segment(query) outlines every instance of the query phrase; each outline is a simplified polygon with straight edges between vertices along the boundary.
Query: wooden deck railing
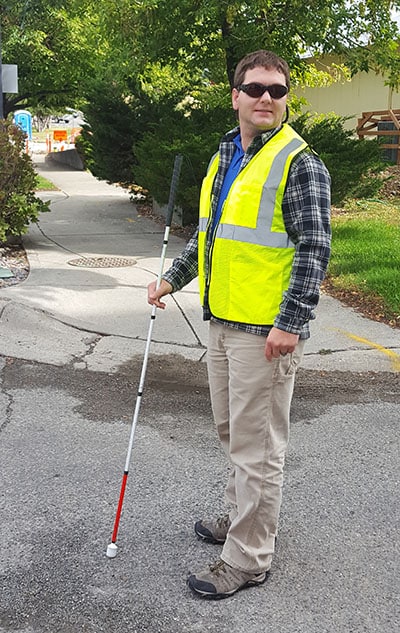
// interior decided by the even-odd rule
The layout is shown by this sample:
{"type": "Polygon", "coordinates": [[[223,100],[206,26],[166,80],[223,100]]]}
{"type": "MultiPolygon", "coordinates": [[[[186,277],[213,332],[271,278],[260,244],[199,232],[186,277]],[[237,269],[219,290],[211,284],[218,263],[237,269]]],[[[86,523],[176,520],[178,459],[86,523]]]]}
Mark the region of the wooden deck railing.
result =
{"type": "Polygon", "coordinates": [[[360,138],[368,136],[391,137],[392,143],[382,143],[381,147],[385,149],[395,150],[396,160],[397,164],[400,165],[400,109],[389,109],[379,111],[367,112],[363,112],[361,118],[359,118],[356,130],[360,138]]]}

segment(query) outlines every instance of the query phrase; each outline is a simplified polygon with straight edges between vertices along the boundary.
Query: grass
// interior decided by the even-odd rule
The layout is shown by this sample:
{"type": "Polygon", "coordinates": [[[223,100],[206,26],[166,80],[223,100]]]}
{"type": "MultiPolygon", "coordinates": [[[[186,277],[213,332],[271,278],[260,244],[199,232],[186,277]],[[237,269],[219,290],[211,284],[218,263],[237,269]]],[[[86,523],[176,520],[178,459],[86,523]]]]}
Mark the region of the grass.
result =
{"type": "Polygon", "coordinates": [[[42,176],[37,174],[36,177],[36,191],[54,191],[58,190],[58,187],[57,187],[51,182],[42,176]]]}
{"type": "Polygon", "coordinates": [[[400,325],[400,201],[393,202],[382,200],[363,200],[349,202],[344,209],[334,210],[332,216],[332,254],[327,281],[330,290],[359,307],[369,314],[390,322],[394,325],[400,325]]]}
{"type": "Polygon", "coordinates": [[[67,126],[64,122],[63,124],[56,124],[50,128],[46,128],[40,132],[33,130],[32,136],[32,140],[36,142],[45,142],[49,134],[52,139],[54,130],[66,129],[68,133],[71,129],[71,126],[67,126]]]}
{"type": "Polygon", "coordinates": [[[52,130],[51,130],[47,128],[46,129],[40,132],[36,131],[33,131],[32,136],[32,140],[36,142],[41,142],[45,143],[49,134],[53,135],[52,134],[52,130]]]}

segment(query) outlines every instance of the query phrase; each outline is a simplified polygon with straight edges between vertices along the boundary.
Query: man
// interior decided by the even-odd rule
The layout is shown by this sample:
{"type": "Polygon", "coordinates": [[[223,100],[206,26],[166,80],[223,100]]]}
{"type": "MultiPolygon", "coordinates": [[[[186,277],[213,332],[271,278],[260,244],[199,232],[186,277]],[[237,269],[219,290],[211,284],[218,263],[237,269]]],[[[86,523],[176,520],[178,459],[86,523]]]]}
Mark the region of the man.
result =
{"type": "Polygon", "coordinates": [[[229,596],[245,586],[262,584],[270,570],[278,528],[284,461],[289,433],[289,415],[295,372],[301,359],[305,340],[309,337],[308,323],[318,302],[320,285],[325,275],[330,253],[330,178],[325,166],[287,123],[288,64],[272,52],[261,50],[248,55],[240,61],[235,71],[232,103],[240,125],[226,134],[209,166],[201,191],[199,229],[164,276],[159,287],[153,281],[148,288],[148,302],[165,309],[162,297],[180,289],[198,275],[205,319],[210,319],[207,361],[211,400],[218,435],[232,467],[225,494],[230,511],[222,517],[197,521],[195,533],[205,541],[224,544],[220,558],[206,569],[189,577],[188,582],[192,590],[204,597],[220,598],[229,596]]]}

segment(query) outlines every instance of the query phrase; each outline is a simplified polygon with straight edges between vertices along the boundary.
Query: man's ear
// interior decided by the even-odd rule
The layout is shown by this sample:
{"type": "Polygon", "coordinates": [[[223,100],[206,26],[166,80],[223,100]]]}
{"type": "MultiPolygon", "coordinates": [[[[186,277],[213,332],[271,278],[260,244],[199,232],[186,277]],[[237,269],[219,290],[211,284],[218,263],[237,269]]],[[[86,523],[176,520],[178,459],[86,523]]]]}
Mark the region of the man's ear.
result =
{"type": "Polygon", "coordinates": [[[237,103],[240,92],[235,88],[233,88],[232,91],[231,95],[232,101],[232,105],[234,110],[237,111],[239,108],[238,101],[237,103]]]}

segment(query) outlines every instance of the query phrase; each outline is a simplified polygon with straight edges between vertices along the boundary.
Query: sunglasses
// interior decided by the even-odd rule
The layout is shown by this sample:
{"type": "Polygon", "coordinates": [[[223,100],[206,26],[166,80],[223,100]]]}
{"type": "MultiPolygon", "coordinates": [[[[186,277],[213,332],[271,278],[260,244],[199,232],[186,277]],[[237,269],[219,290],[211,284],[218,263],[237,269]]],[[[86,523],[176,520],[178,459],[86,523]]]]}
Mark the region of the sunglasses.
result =
{"type": "Polygon", "coordinates": [[[237,90],[245,92],[249,97],[254,98],[259,98],[267,91],[272,99],[280,99],[284,97],[288,92],[287,86],[279,84],[275,84],[268,86],[259,83],[255,83],[242,84],[237,87],[237,90]]]}

